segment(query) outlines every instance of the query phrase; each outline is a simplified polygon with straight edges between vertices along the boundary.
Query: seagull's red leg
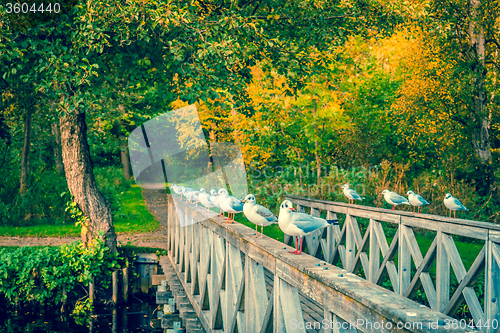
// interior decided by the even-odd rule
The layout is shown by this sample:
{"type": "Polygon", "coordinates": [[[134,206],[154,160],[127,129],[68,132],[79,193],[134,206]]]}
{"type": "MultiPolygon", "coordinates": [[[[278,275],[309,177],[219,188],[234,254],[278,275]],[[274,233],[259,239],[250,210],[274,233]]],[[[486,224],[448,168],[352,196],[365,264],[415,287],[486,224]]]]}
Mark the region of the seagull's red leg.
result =
{"type": "Polygon", "coordinates": [[[420,206],[418,206],[418,210],[417,214],[421,213],[420,212],[420,206]]]}
{"type": "Polygon", "coordinates": [[[261,233],[260,238],[263,238],[263,226],[261,226],[261,233]]]}
{"type": "Polygon", "coordinates": [[[300,240],[300,251],[296,253],[299,255],[302,253],[303,243],[303,238],[301,235],[300,240]]]}
{"type": "Polygon", "coordinates": [[[289,251],[289,253],[296,254],[298,251],[298,240],[296,235],[295,237],[295,244],[296,250],[294,251],[289,251]]]}
{"type": "Polygon", "coordinates": [[[251,236],[253,237],[257,237],[258,236],[257,225],[256,223],[256,232],[255,236],[251,236]]]}
{"type": "Polygon", "coordinates": [[[456,211],[454,211],[454,218],[456,218],[456,211]]]}
{"type": "Polygon", "coordinates": [[[395,206],[394,204],[391,210],[393,210],[394,212],[395,208],[395,206]]]}

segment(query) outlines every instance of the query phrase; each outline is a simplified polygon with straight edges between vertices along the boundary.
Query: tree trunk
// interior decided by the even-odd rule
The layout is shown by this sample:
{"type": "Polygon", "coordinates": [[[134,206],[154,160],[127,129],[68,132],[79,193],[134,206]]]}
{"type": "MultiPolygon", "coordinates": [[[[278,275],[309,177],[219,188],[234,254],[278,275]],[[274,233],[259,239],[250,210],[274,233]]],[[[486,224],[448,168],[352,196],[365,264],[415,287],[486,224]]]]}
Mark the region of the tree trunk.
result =
{"type": "Polygon", "coordinates": [[[470,45],[474,62],[473,69],[473,81],[474,89],[472,107],[475,120],[474,141],[474,147],[481,163],[486,164],[491,161],[491,145],[489,115],[489,111],[486,106],[487,102],[487,94],[485,82],[487,71],[485,65],[485,39],[483,27],[477,27],[477,10],[480,4],[480,0],[471,0],[471,21],[469,27],[470,45]]]}
{"type": "Polygon", "coordinates": [[[32,114],[30,110],[26,110],[24,117],[24,133],[23,146],[21,156],[21,165],[20,188],[20,194],[24,194],[28,188],[29,164],[29,159],[31,140],[32,124],[32,114]]]}
{"type": "Polygon", "coordinates": [[[87,128],[85,121],[85,113],[70,114],[60,119],[61,131],[61,138],[62,154],[68,187],[76,202],[84,214],[88,219],[86,226],[82,226],[82,230],[81,235],[83,243],[86,245],[94,238],[98,236],[105,240],[105,245],[115,252],[117,246],[115,230],[112,221],[112,217],[109,203],[97,187],[93,173],[93,168],[86,134],[87,128]],[[103,236],[99,236],[99,231],[103,231],[103,236]]]}
{"type": "Polygon", "coordinates": [[[128,147],[127,142],[125,138],[122,139],[121,156],[121,160],[123,167],[123,172],[125,179],[130,180],[131,171],[130,168],[129,158],[128,147]]]}
{"type": "Polygon", "coordinates": [[[61,148],[61,142],[59,125],[57,123],[53,123],[52,126],[52,132],[54,136],[55,143],[54,150],[54,154],[56,165],[57,171],[60,175],[64,175],[64,166],[62,161],[61,148]]]}
{"type": "MultiPolygon", "coordinates": [[[[123,173],[124,177],[128,180],[130,180],[131,171],[130,166],[128,149],[128,145],[127,138],[121,135],[120,134],[119,139],[121,142],[121,160],[123,169],[123,173]]],[[[118,107],[122,113],[123,114],[125,115],[126,113],[124,106],[120,104],[118,107]]]]}
{"type": "Polygon", "coordinates": [[[313,98],[313,108],[315,120],[315,133],[316,137],[315,142],[315,158],[316,162],[317,180],[318,192],[321,185],[321,162],[319,154],[319,145],[317,137],[319,135],[318,131],[317,120],[317,100],[313,98]]]}

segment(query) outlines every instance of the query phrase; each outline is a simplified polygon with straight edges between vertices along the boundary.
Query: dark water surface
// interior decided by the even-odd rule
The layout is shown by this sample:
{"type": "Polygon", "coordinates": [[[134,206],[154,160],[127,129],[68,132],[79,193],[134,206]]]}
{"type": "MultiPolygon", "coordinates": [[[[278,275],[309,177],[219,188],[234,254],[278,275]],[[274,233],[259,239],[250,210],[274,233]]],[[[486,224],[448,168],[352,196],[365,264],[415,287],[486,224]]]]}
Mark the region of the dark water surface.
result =
{"type": "Polygon", "coordinates": [[[144,332],[162,332],[162,329],[153,329],[151,326],[151,319],[157,319],[156,303],[145,301],[141,302],[135,300],[126,306],[122,306],[115,309],[97,309],[91,321],[86,324],[86,326],[76,324],[74,319],[69,315],[62,317],[60,313],[56,310],[48,311],[37,313],[17,313],[10,309],[0,306],[0,333],[20,332],[39,333],[80,333],[101,332],[105,333],[144,332]]]}

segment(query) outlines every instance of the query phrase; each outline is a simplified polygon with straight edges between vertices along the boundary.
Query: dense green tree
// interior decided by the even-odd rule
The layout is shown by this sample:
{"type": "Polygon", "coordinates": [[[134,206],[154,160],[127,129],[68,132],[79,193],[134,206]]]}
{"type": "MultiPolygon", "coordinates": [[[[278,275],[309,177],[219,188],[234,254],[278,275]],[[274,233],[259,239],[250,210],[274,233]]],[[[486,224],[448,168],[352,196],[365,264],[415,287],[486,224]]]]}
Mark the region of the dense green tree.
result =
{"type": "Polygon", "coordinates": [[[304,84],[304,78],[327,65],[324,61],[314,61],[310,54],[324,51],[341,44],[349,34],[369,31],[375,26],[389,28],[396,22],[389,9],[374,2],[313,1],[287,2],[273,0],[263,1],[116,1],[92,0],[64,4],[59,13],[38,15],[34,18],[22,19],[15,13],[9,13],[5,6],[0,28],[0,60],[6,82],[24,82],[32,84],[45,101],[57,101],[57,112],[60,116],[61,141],[66,180],[71,193],[88,220],[82,231],[82,238],[86,242],[103,230],[108,246],[115,250],[116,242],[109,205],[95,184],[87,139],[86,115],[113,92],[116,78],[124,81],[117,85],[127,92],[143,93],[154,84],[164,93],[155,96],[164,101],[179,98],[192,102],[209,98],[218,99],[222,90],[230,93],[236,102],[247,100],[246,85],[251,77],[249,67],[265,59],[277,70],[291,78],[290,83],[291,91],[304,84]]]}

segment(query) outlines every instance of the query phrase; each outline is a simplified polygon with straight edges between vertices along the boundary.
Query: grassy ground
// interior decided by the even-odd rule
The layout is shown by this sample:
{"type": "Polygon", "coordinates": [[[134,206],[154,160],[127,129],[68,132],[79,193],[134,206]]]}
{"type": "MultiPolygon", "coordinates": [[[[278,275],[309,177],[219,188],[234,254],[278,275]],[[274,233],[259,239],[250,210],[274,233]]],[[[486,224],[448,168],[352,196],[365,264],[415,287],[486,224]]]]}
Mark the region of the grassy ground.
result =
{"type": "MultiPolygon", "coordinates": [[[[113,223],[117,233],[139,233],[150,232],[158,228],[159,224],[153,216],[149,212],[144,204],[144,200],[142,196],[141,188],[136,185],[132,185],[129,189],[120,194],[120,199],[121,207],[119,212],[113,216],[113,223]]],[[[80,228],[75,226],[70,221],[64,224],[40,225],[22,227],[0,226],[0,236],[37,237],[69,237],[73,236],[78,237],[80,234],[80,228]]]]}

